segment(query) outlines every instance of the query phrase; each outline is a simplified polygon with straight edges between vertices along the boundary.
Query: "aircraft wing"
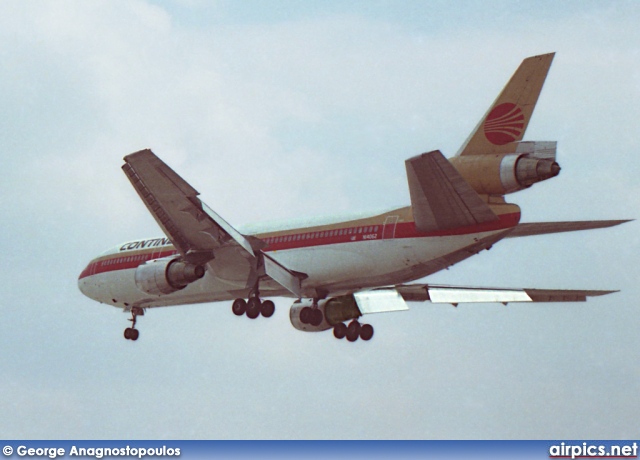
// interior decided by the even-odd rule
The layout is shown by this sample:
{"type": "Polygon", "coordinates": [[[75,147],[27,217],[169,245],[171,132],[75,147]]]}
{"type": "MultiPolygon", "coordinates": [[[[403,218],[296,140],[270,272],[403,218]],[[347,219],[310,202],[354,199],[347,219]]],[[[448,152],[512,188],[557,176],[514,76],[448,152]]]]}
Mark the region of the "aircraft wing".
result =
{"type": "Polygon", "coordinates": [[[198,197],[199,193],[170,168],[150,150],[143,150],[124,157],[125,163],[122,168],[149,211],[180,253],[184,256],[195,253],[203,254],[229,244],[236,244],[245,249],[248,253],[253,254],[254,250],[248,240],[202,202],[198,197]]]}
{"type": "Polygon", "coordinates": [[[239,264],[245,265],[247,260],[255,260],[254,266],[262,265],[266,274],[296,295],[300,295],[302,281],[306,275],[288,270],[276,261],[260,252],[266,244],[255,237],[243,235],[234,228],[198,198],[199,193],[152,152],[147,149],[126,156],[122,168],[149,211],[184,259],[194,263],[202,264],[214,259],[216,251],[223,247],[233,246],[238,248],[237,254],[246,260],[237,259],[239,264]]]}
{"type": "Polygon", "coordinates": [[[545,222],[529,223],[521,223],[516,226],[514,230],[507,234],[505,238],[510,238],[545,234],[566,232],[593,229],[612,227],[629,221],[631,220],[603,220],[601,221],[545,222]]]}
{"type": "Polygon", "coordinates": [[[614,290],[573,290],[551,289],[536,289],[524,288],[520,289],[498,288],[485,288],[423,284],[407,284],[395,286],[396,291],[402,296],[405,301],[430,301],[434,303],[447,303],[456,305],[460,303],[497,303],[526,302],[571,302],[586,301],[588,297],[599,296],[619,292],[614,290]]]}

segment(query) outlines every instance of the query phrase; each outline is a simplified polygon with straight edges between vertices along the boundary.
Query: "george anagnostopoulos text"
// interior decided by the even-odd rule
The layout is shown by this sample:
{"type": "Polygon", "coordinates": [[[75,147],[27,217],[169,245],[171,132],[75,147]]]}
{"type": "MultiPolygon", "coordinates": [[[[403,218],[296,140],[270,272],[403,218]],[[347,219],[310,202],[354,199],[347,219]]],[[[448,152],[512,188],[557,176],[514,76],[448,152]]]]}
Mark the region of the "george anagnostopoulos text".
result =
{"type": "Polygon", "coordinates": [[[165,446],[159,447],[150,447],[146,448],[140,447],[132,447],[128,446],[115,448],[107,447],[82,447],[72,446],[68,452],[63,448],[29,448],[25,446],[18,446],[15,453],[20,457],[45,457],[53,459],[67,455],[71,457],[92,458],[101,459],[105,457],[125,457],[143,459],[143,458],[166,457],[180,457],[180,448],[174,448],[165,446]]]}

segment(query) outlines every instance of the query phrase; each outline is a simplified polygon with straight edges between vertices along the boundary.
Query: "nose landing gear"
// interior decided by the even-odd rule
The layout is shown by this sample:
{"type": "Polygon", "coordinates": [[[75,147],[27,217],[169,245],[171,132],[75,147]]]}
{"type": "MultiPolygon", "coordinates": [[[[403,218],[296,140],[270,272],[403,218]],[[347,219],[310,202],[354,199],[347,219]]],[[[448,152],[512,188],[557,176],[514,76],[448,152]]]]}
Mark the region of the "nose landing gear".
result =
{"type": "Polygon", "coordinates": [[[144,310],[140,307],[132,307],[131,310],[132,318],[128,320],[132,322],[131,327],[125,329],[124,334],[124,338],[128,340],[136,341],[139,337],[139,331],[135,327],[137,319],[137,316],[144,316],[144,310]]]}

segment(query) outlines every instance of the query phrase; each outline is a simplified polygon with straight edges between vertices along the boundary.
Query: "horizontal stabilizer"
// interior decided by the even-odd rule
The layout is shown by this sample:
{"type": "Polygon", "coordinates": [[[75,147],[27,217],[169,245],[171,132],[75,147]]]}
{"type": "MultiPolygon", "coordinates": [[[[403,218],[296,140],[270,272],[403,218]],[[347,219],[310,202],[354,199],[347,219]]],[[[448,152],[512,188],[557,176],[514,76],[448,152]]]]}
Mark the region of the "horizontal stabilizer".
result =
{"type": "Polygon", "coordinates": [[[361,314],[366,314],[387,312],[408,310],[409,309],[403,297],[394,289],[376,289],[378,290],[361,291],[353,294],[361,314]]]}
{"type": "Polygon", "coordinates": [[[589,297],[599,296],[618,292],[614,290],[579,290],[537,289],[523,288],[519,289],[499,288],[488,288],[419,284],[409,284],[394,286],[398,293],[407,301],[430,301],[434,303],[447,303],[456,305],[460,303],[500,303],[523,302],[572,302],[585,301],[589,297]]]}
{"type": "Polygon", "coordinates": [[[506,235],[506,238],[510,238],[555,233],[567,232],[594,229],[612,227],[629,221],[631,220],[604,220],[600,221],[577,221],[555,222],[520,223],[511,232],[506,235]]]}
{"type": "Polygon", "coordinates": [[[433,151],[410,158],[405,162],[415,224],[419,231],[424,232],[438,231],[497,221],[498,218],[489,207],[463,178],[451,163],[444,157],[440,151],[433,151]]]}

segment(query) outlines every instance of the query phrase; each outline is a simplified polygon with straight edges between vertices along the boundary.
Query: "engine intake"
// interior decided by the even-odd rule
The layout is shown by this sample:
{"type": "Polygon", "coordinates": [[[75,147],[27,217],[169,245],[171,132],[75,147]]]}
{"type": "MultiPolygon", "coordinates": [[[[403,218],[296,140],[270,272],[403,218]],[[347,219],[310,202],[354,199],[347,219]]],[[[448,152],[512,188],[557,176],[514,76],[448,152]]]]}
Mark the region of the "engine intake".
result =
{"type": "Polygon", "coordinates": [[[178,259],[158,259],[145,262],[136,268],[135,277],[135,282],[137,287],[142,291],[148,294],[157,295],[169,294],[185,288],[189,284],[202,278],[205,273],[204,266],[187,263],[178,259]]]}

